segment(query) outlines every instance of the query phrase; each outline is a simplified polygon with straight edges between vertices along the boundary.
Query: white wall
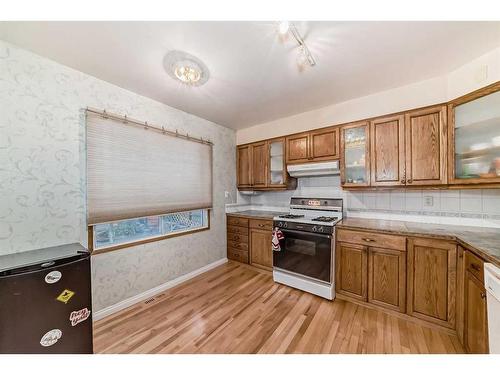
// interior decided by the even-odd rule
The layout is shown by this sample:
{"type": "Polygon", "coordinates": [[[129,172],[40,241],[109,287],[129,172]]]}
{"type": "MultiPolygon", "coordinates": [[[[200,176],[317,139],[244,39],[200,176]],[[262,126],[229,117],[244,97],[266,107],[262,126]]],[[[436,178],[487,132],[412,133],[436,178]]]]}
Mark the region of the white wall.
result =
{"type": "Polygon", "coordinates": [[[444,102],[500,80],[500,47],[445,75],[424,81],[358,98],[288,117],[279,119],[240,130],[236,132],[237,144],[241,144],[284,135],[326,126],[339,124],[362,119],[406,110],[444,102]]]}
{"type": "Polygon", "coordinates": [[[195,270],[224,257],[226,248],[224,191],[228,191],[236,198],[235,155],[235,132],[229,129],[141,96],[64,66],[7,43],[0,40],[0,255],[75,242],[86,243],[85,208],[85,123],[84,108],[90,106],[124,114],[153,123],[165,124],[174,129],[214,141],[214,196],[210,230],[98,255],[92,257],[93,309],[99,310],[195,270]]]}

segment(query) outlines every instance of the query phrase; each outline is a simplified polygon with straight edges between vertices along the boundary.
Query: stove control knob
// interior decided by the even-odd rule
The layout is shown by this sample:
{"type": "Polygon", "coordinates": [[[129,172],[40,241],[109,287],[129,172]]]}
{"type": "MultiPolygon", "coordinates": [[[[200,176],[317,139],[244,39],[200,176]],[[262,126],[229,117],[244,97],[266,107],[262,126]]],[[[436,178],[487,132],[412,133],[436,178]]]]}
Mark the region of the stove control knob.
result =
{"type": "Polygon", "coordinates": [[[321,225],[318,229],[319,232],[323,232],[324,231],[324,227],[322,226],[321,225]]]}
{"type": "Polygon", "coordinates": [[[278,226],[281,227],[283,227],[283,222],[278,222],[278,226]]]}
{"type": "Polygon", "coordinates": [[[287,222],[284,222],[283,225],[284,228],[287,228],[288,224],[287,222]]]}
{"type": "Polygon", "coordinates": [[[312,229],[313,232],[317,232],[318,231],[318,227],[316,226],[315,225],[312,229]]]}

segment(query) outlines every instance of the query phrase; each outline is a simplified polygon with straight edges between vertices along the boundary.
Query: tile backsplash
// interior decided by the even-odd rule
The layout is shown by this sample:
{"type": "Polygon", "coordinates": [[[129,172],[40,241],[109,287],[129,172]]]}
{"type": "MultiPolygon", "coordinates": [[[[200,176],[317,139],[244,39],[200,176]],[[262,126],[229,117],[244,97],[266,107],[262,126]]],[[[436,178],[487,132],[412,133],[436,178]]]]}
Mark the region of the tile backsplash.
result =
{"type": "Polygon", "coordinates": [[[245,198],[253,205],[287,206],[292,196],[340,197],[344,199],[345,214],[349,216],[367,216],[403,220],[413,220],[456,224],[494,226],[500,226],[500,189],[486,189],[434,190],[428,189],[414,190],[404,189],[353,191],[341,190],[339,176],[326,176],[324,177],[308,177],[299,179],[297,189],[293,191],[265,192],[245,198]]]}

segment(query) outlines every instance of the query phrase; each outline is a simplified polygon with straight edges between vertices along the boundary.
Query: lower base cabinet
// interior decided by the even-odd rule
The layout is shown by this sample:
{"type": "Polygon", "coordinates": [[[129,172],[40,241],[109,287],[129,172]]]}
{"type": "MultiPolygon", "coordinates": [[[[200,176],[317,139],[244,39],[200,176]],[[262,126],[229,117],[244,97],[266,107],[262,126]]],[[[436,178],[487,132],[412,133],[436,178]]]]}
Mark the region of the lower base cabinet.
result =
{"type": "Polygon", "coordinates": [[[407,265],[408,272],[407,305],[407,314],[449,328],[455,328],[456,306],[456,282],[457,260],[457,246],[455,242],[434,239],[412,238],[408,240],[407,265]]]}
{"type": "Polygon", "coordinates": [[[403,251],[370,247],[368,251],[368,302],[386,308],[405,313],[406,309],[406,253],[403,251]]]}
{"type": "MultiPolygon", "coordinates": [[[[404,251],[344,242],[338,242],[336,250],[336,292],[351,298],[401,312],[406,311],[406,255],[404,251]]],[[[346,235],[344,231],[344,239],[346,235]]]]}
{"type": "Polygon", "coordinates": [[[366,301],[367,295],[367,247],[362,245],[347,243],[338,241],[336,249],[336,258],[335,262],[336,266],[336,292],[362,301],[366,301]]]}
{"type": "Polygon", "coordinates": [[[262,220],[250,220],[249,241],[250,248],[249,255],[249,263],[254,266],[272,271],[273,262],[272,241],[272,221],[262,220]]]}
{"type": "Polygon", "coordinates": [[[466,351],[470,353],[481,354],[488,353],[488,335],[486,291],[484,285],[484,275],[482,271],[484,266],[484,262],[469,252],[466,252],[465,256],[466,260],[464,283],[464,344],[466,351]]]}

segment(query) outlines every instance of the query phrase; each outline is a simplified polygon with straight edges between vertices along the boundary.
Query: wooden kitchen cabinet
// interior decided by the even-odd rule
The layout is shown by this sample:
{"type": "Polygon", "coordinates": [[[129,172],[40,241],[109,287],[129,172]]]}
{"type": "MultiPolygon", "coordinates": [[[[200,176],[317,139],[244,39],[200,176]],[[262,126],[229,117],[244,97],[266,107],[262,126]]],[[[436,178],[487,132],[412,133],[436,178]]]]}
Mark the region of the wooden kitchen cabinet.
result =
{"type": "Polygon", "coordinates": [[[484,273],[483,275],[484,262],[479,258],[470,252],[466,250],[465,259],[465,266],[464,305],[464,345],[468,353],[483,354],[488,352],[488,335],[487,310],[486,291],[484,285],[484,273]]]}
{"type": "Polygon", "coordinates": [[[261,142],[255,143],[251,145],[251,173],[251,186],[256,187],[266,187],[268,183],[268,143],[265,141],[261,142]]]}
{"type": "Polygon", "coordinates": [[[340,165],[341,183],[344,188],[355,187],[366,187],[370,186],[370,146],[369,123],[365,121],[361,122],[342,126],[341,130],[340,153],[341,151],[340,165]]]}
{"type": "Polygon", "coordinates": [[[367,246],[342,242],[338,242],[336,249],[336,291],[349,297],[360,300],[366,301],[367,297],[367,282],[368,278],[367,271],[367,246]]]}
{"type": "Polygon", "coordinates": [[[310,152],[309,159],[313,161],[324,161],[331,160],[339,158],[339,137],[338,128],[327,128],[310,132],[310,152]]]}
{"type": "Polygon", "coordinates": [[[448,104],[448,149],[449,183],[462,185],[479,184],[491,184],[492,187],[500,185],[500,129],[498,125],[500,118],[500,81],[493,84],[463,96],[452,101],[448,104]]]}
{"type": "Polygon", "coordinates": [[[250,249],[250,264],[257,267],[269,270],[272,270],[273,261],[272,242],[272,221],[262,220],[251,220],[249,233],[250,249]]]}
{"type": "Polygon", "coordinates": [[[405,138],[404,115],[398,115],[378,118],[370,121],[370,131],[371,151],[370,155],[371,161],[371,186],[400,186],[406,184],[405,173],[405,138]]]}
{"type": "Polygon", "coordinates": [[[285,155],[285,137],[268,140],[244,145],[237,146],[237,188],[243,190],[276,190],[295,189],[297,184],[296,179],[290,177],[286,170],[285,155]]]}
{"type": "Polygon", "coordinates": [[[339,146],[339,132],[338,127],[330,127],[293,135],[286,137],[286,150],[287,148],[286,159],[287,163],[292,164],[297,163],[318,162],[338,159],[340,157],[339,146]]]}
{"type": "Polygon", "coordinates": [[[251,183],[251,145],[246,145],[244,146],[237,146],[237,184],[238,188],[250,187],[251,183]]]}
{"type": "Polygon", "coordinates": [[[456,295],[457,245],[453,242],[442,240],[422,238],[413,238],[408,240],[407,263],[408,282],[407,295],[407,314],[437,324],[450,328],[455,328],[456,304],[456,295]]]}
{"type": "Polygon", "coordinates": [[[406,312],[406,237],[341,229],[337,232],[336,265],[336,290],[339,294],[385,308],[402,312],[406,312]]]}
{"type": "Polygon", "coordinates": [[[368,302],[386,308],[392,309],[404,313],[406,310],[406,253],[402,251],[387,249],[370,247],[368,250],[368,302]]]}
{"type": "Polygon", "coordinates": [[[405,150],[406,172],[406,185],[411,186],[434,185],[442,185],[447,183],[447,128],[446,117],[447,117],[446,106],[441,105],[408,112],[405,115],[405,150]]]}
{"type": "Polygon", "coordinates": [[[249,262],[249,241],[248,237],[249,231],[249,221],[247,218],[227,215],[227,258],[233,260],[248,264],[249,262]]]}
{"type": "Polygon", "coordinates": [[[286,137],[286,159],[287,163],[305,163],[309,161],[309,133],[302,133],[300,134],[294,135],[286,137]]]}

